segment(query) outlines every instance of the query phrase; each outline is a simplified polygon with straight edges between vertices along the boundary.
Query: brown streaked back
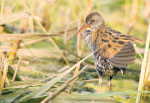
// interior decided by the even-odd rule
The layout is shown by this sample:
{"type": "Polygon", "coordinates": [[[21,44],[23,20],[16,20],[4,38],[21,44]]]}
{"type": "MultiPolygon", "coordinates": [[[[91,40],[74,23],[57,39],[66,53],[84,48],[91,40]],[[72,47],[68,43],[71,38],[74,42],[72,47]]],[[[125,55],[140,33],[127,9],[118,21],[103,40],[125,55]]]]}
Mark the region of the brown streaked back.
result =
{"type": "Polygon", "coordinates": [[[100,47],[100,45],[104,45],[99,51],[100,55],[106,58],[108,58],[108,61],[113,64],[113,65],[117,67],[121,67],[125,68],[127,64],[130,64],[134,62],[135,58],[135,52],[134,47],[132,43],[132,41],[139,41],[139,39],[137,39],[131,36],[120,34],[122,33],[113,30],[109,28],[109,29],[106,28],[105,30],[97,32],[101,34],[98,35],[97,42],[98,40],[97,45],[97,47],[100,47]]]}

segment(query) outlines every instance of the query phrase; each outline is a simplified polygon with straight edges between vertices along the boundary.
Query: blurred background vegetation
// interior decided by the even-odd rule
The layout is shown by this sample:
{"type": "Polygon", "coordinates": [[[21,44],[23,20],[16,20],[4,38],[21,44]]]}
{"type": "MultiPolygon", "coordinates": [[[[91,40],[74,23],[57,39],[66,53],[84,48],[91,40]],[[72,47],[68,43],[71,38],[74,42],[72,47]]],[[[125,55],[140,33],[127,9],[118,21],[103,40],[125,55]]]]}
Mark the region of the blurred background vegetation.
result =
{"type": "MultiPolygon", "coordinates": [[[[70,78],[74,75],[78,73],[79,69],[80,69],[87,65],[87,69],[84,71],[72,82],[70,87],[68,88],[54,99],[53,102],[72,103],[84,102],[95,103],[100,101],[106,103],[104,102],[117,103],[131,103],[135,102],[136,98],[136,93],[127,91],[137,91],[139,78],[140,78],[140,72],[147,34],[148,26],[148,20],[150,16],[150,0],[0,0],[0,35],[2,35],[0,45],[1,64],[0,69],[1,69],[0,78],[1,87],[0,88],[1,94],[0,101],[6,103],[16,103],[20,102],[29,103],[37,103],[44,99],[48,95],[52,94],[64,83],[70,78]],[[92,93],[97,93],[98,76],[94,67],[94,59],[92,56],[87,59],[82,63],[77,65],[76,69],[63,76],[63,79],[57,76],[62,73],[85,57],[90,54],[90,52],[84,42],[82,36],[73,37],[76,31],[84,22],[86,15],[93,11],[98,11],[103,17],[107,26],[119,31],[125,34],[135,36],[145,41],[141,44],[136,44],[137,50],[137,59],[134,64],[128,66],[125,76],[123,76],[119,72],[112,81],[112,85],[110,95],[106,95],[106,91],[107,75],[105,75],[103,82],[102,90],[103,96],[98,96],[92,93]],[[35,34],[58,34],[54,37],[45,37],[25,38],[17,40],[17,37],[13,39],[9,38],[8,36],[3,34],[28,34],[26,35],[35,34]],[[43,93],[35,97],[32,94],[29,98],[21,99],[24,97],[35,91],[40,90],[39,88],[45,85],[47,82],[57,78],[60,78],[53,84],[52,88],[48,86],[46,91],[43,91],[43,93]],[[68,93],[72,91],[72,95],[68,93]],[[82,97],[77,95],[82,94],[82,97]]],[[[143,94],[142,101],[143,99],[143,103],[148,103],[150,100],[148,94],[143,94]]],[[[145,84],[145,90],[149,90],[150,87],[149,82],[149,74],[148,75],[145,84]]]]}

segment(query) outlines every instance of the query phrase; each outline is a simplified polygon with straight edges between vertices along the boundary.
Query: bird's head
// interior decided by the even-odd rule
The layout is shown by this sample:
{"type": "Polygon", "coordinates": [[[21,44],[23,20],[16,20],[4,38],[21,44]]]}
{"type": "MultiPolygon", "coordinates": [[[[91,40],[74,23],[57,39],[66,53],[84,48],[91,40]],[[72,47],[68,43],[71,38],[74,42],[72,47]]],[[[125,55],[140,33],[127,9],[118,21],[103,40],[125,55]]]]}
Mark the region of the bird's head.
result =
{"type": "Polygon", "coordinates": [[[78,34],[85,30],[85,29],[89,29],[93,32],[95,32],[99,30],[100,29],[105,26],[104,21],[101,15],[97,12],[93,12],[91,13],[87,16],[84,24],[77,32],[77,34],[78,34]]]}

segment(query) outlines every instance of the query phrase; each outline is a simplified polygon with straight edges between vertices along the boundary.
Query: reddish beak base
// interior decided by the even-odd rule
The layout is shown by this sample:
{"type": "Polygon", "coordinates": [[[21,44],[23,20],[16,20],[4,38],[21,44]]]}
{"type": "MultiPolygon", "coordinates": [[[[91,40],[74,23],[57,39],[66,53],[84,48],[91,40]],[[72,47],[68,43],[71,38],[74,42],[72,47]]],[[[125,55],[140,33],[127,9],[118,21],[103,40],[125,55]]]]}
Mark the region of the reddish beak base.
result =
{"type": "Polygon", "coordinates": [[[84,24],[77,32],[76,35],[79,34],[84,30],[90,26],[88,24],[84,24]]]}

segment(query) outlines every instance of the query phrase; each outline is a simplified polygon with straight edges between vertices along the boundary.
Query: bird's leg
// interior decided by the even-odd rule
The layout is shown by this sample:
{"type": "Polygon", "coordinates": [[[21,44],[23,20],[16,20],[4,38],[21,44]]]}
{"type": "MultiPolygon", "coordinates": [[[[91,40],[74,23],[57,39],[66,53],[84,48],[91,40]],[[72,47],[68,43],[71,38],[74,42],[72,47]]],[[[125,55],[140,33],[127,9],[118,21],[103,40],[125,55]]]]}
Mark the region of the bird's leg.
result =
{"type": "Polygon", "coordinates": [[[109,80],[107,84],[107,91],[108,93],[110,88],[111,82],[111,78],[112,80],[113,76],[109,75],[109,80]]]}
{"type": "Polygon", "coordinates": [[[102,85],[102,76],[99,76],[99,80],[98,87],[99,85],[98,89],[98,93],[100,93],[102,85]]]}
{"type": "Polygon", "coordinates": [[[99,80],[98,87],[99,85],[98,90],[99,94],[100,93],[102,85],[102,79],[103,71],[102,73],[99,69],[98,72],[99,76],[99,80]]]}

